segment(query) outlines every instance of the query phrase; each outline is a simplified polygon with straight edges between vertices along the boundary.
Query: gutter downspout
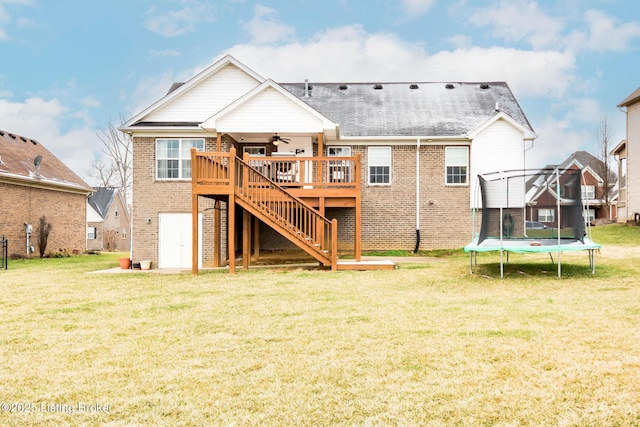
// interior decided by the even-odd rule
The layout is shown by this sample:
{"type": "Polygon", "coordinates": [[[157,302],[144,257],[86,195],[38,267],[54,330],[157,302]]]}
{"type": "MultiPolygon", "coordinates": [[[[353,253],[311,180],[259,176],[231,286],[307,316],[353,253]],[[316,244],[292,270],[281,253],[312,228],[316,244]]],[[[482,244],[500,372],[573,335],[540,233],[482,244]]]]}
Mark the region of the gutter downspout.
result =
{"type": "Polygon", "coordinates": [[[416,244],[413,252],[414,254],[418,252],[420,244],[420,151],[421,141],[418,137],[416,148],[416,186],[415,184],[416,192],[416,244]]]}

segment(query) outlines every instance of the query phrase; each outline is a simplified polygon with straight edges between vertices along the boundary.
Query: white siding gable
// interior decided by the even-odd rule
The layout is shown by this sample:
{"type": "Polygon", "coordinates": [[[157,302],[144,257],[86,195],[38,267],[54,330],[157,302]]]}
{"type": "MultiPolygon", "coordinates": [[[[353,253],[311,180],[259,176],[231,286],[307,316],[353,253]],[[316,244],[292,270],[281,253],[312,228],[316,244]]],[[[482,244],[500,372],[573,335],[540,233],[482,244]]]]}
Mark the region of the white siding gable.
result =
{"type": "MultiPolygon", "coordinates": [[[[471,144],[470,163],[471,207],[481,207],[481,201],[478,186],[477,175],[493,172],[516,170],[523,170],[525,166],[524,159],[524,136],[521,130],[517,129],[505,120],[499,118],[476,135],[471,144]]],[[[512,204],[521,199],[524,204],[524,185],[516,194],[512,193],[509,198],[512,204]]]]}
{"type": "Polygon", "coordinates": [[[226,133],[239,132],[292,133],[321,132],[323,128],[323,123],[321,119],[288,98],[274,88],[267,88],[253,97],[215,121],[217,131],[226,133]]]}
{"type": "Polygon", "coordinates": [[[145,117],[143,121],[162,122],[202,122],[216,113],[260,84],[257,80],[231,63],[224,67],[183,94],[145,117]]]}

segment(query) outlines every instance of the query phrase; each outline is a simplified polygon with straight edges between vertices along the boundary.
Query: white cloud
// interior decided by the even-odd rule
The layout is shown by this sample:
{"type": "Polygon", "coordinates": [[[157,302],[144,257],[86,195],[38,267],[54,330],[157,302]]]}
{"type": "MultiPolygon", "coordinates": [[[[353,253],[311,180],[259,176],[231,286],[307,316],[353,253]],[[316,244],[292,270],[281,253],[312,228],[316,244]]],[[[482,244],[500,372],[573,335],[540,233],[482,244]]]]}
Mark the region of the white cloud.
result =
{"type": "Polygon", "coordinates": [[[535,49],[541,49],[555,45],[563,26],[561,20],[551,17],[539,10],[537,2],[522,0],[510,1],[502,0],[498,5],[478,10],[471,18],[471,22],[480,27],[492,27],[494,36],[513,42],[526,41],[535,49]]]}
{"type": "Polygon", "coordinates": [[[640,25],[636,22],[629,22],[621,24],[603,12],[595,10],[590,10],[585,12],[584,17],[588,30],[584,31],[574,30],[567,38],[568,45],[576,50],[580,49],[598,51],[623,51],[629,49],[631,41],[640,37],[640,25]]]}
{"type": "Polygon", "coordinates": [[[167,49],[165,50],[155,50],[155,49],[150,51],[151,56],[158,57],[180,57],[181,55],[179,51],[167,49]]]}
{"type": "Polygon", "coordinates": [[[279,20],[277,10],[258,4],[254,8],[254,15],[251,21],[243,24],[243,28],[251,37],[251,42],[260,45],[264,45],[271,44],[286,40],[292,37],[295,33],[295,29],[291,26],[284,24],[279,20]]]}
{"type": "Polygon", "coordinates": [[[432,8],[435,3],[435,0],[402,0],[402,5],[408,14],[415,15],[423,14],[427,12],[432,8]]]}
{"type": "Polygon", "coordinates": [[[550,51],[537,52],[498,47],[485,49],[477,47],[438,52],[432,55],[427,54],[421,43],[408,43],[389,33],[367,33],[359,24],[331,29],[319,33],[306,43],[292,43],[276,47],[249,45],[238,45],[231,48],[229,52],[264,76],[281,82],[301,81],[305,78],[319,81],[507,81],[517,96],[561,96],[566,92],[574,77],[575,57],[569,53],[550,51]]]}
{"type": "Polygon", "coordinates": [[[209,1],[197,0],[180,0],[178,3],[183,7],[178,9],[168,11],[160,10],[155,6],[151,7],[147,12],[148,17],[146,21],[146,28],[165,37],[175,37],[187,33],[196,31],[197,25],[202,22],[214,22],[216,17],[213,4],[209,1]]]}
{"type": "Polygon", "coordinates": [[[91,162],[96,154],[100,149],[100,143],[96,135],[96,131],[89,126],[83,123],[76,127],[65,130],[63,124],[78,114],[71,111],[56,99],[46,100],[39,97],[33,97],[21,102],[16,102],[0,99],[0,114],[3,130],[37,140],[68,167],[84,179],[88,180],[91,162]]]}

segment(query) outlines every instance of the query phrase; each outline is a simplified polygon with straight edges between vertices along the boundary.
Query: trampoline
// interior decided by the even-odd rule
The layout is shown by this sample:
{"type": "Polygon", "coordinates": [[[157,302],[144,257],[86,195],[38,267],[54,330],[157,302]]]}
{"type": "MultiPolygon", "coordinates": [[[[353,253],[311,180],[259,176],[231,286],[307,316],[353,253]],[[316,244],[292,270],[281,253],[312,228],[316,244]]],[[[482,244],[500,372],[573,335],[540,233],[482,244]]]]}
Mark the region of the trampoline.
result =
{"type": "Polygon", "coordinates": [[[477,263],[477,253],[499,251],[500,255],[500,277],[504,278],[504,264],[509,262],[509,253],[548,253],[553,263],[553,254],[557,254],[558,279],[562,273],[561,254],[565,252],[587,251],[591,273],[595,274],[595,265],[594,252],[602,247],[591,239],[590,225],[586,220],[586,208],[582,200],[583,176],[580,168],[561,169],[555,168],[532,171],[525,170],[497,172],[477,176],[481,199],[481,210],[474,206],[473,213],[473,239],[464,249],[470,256],[470,274],[477,263]],[[480,221],[479,231],[476,231],[478,221],[480,221]]]}

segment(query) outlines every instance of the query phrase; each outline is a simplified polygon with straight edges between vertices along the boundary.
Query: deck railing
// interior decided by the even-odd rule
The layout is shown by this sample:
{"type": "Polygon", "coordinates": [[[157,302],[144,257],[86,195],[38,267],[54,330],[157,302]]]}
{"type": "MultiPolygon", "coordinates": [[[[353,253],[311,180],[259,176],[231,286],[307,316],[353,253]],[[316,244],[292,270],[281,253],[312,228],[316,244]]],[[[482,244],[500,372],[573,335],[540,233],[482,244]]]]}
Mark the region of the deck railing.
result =
{"type": "Polygon", "coordinates": [[[282,187],[290,187],[316,189],[360,189],[360,157],[285,157],[279,156],[275,157],[251,156],[245,154],[244,161],[282,187]]]}

